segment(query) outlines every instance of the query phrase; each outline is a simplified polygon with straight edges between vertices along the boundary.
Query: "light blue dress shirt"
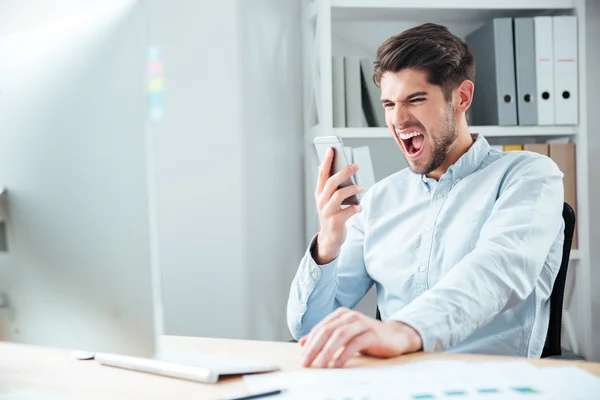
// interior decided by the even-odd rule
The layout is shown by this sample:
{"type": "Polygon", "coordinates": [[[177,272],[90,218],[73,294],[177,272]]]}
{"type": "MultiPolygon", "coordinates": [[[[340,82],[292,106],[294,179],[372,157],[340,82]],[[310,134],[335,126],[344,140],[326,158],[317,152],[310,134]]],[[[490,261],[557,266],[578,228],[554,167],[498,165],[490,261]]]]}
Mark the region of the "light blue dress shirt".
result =
{"type": "Polygon", "coordinates": [[[301,262],[291,287],[287,312],[289,329],[296,339],[306,334],[321,320],[340,306],[353,308],[375,283],[382,320],[399,320],[413,327],[422,337],[424,350],[539,357],[544,347],[549,318],[549,297],[561,262],[564,224],[562,217],[563,199],[562,173],[549,157],[525,151],[502,152],[491,149],[486,139],[479,135],[469,150],[437,181],[404,169],[377,183],[362,198],[363,211],[349,219],[347,238],[338,257],[327,265],[318,266],[310,255],[316,236],[301,262]]]}

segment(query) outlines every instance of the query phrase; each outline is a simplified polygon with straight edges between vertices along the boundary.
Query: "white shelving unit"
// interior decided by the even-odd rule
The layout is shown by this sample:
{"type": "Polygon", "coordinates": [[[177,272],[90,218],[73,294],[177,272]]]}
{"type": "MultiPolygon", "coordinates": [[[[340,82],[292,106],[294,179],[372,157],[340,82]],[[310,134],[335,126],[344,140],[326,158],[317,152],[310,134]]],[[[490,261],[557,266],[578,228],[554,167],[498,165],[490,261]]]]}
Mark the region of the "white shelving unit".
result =
{"type": "MultiPolygon", "coordinates": [[[[470,131],[474,133],[481,133],[485,138],[500,137],[543,137],[572,136],[577,135],[578,130],[578,126],[513,126],[509,127],[503,126],[470,126],[470,131]]],[[[393,138],[388,128],[374,128],[366,127],[364,128],[332,128],[332,134],[343,138],[354,139],[372,139],[393,138]]],[[[314,137],[323,135],[325,131],[318,125],[312,127],[309,131],[307,139],[311,142],[314,137]]]]}
{"type": "MultiPolygon", "coordinates": [[[[304,65],[304,96],[306,239],[311,238],[318,229],[318,219],[314,198],[318,161],[312,143],[314,136],[336,135],[346,139],[379,140],[393,138],[387,128],[333,128],[332,55],[369,57],[374,60],[377,47],[387,38],[413,26],[426,22],[435,22],[447,26],[453,33],[462,38],[492,18],[544,15],[578,15],[579,107],[579,126],[471,126],[470,130],[493,140],[510,139],[511,143],[541,141],[551,138],[564,137],[576,144],[579,248],[572,251],[564,314],[565,345],[584,356],[591,352],[591,299],[589,245],[588,163],[587,144],[588,131],[586,111],[585,0],[384,0],[306,0],[303,7],[304,65]]],[[[396,146],[395,141],[389,140],[390,146],[396,146]]],[[[399,148],[398,157],[404,157],[399,148]]]]}

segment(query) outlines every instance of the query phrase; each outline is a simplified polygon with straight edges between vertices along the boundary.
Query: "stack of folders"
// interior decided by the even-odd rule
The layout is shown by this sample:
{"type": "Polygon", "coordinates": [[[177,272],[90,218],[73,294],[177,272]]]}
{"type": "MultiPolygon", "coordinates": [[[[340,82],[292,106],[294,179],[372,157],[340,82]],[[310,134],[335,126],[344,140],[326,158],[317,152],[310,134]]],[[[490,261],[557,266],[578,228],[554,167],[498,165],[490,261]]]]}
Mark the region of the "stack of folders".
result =
{"type": "Polygon", "coordinates": [[[367,57],[362,58],[355,56],[332,56],[332,71],[333,119],[333,127],[386,127],[384,111],[380,103],[380,94],[379,89],[373,81],[373,61],[367,57]]]}
{"type": "Polygon", "coordinates": [[[575,16],[539,16],[528,18],[496,18],[468,35],[466,40],[476,59],[476,68],[475,91],[470,118],[470,123],[474,125],[576,125],[578,121],[578,99],[577,20],[575,16]]]}
{"type": "MultiPolygon", "coordinates": [[[[575,143],[560,143],[557,139],[557,142],[545,143],[521,144],[497,145],[491,147],[497,150],[504,151],[525,150],[545,155],[551,158],[557,165],[563,174],[564,196],[564,201],[568,203],[577,215],[576,157],[575,143]]],[[[577,228],[576,228],[573,236],[572,249],[577,249],[578,245],[577,228]]]]}
{"type": "Polygon", "coordinates": [[[376,182],[370,151],[368,146],[354,147],[346,146],[344,147],[346,158],[349,163],[354,163],[359,166],[359,170],[355,173],[354,177],[357,184],[363,186],[367,190],[375,184],[376,182]]]}

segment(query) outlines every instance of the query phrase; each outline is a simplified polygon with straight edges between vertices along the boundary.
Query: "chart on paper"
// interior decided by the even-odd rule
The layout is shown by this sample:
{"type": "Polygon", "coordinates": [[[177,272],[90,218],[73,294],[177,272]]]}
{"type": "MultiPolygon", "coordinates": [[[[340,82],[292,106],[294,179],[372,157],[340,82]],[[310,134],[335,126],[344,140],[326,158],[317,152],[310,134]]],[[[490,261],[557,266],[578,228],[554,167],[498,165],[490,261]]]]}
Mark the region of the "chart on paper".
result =
{"type": "Polygon", "coordinates": [[[529,399],[533,400],[538,399],[553,399],[554,397],[536,388],[530,386],[524,387],[517,387],[508,389],[500,388],[462,389],[440,391],[428,391],[409,393],[405,390],[391,390],[379,389],[373,385],[368,388],[364,388],[364,392],[370,393],[360,393],[362,390],[355,388],[347,388],[337,387],[304,389],[293,391],[279,399],[293,400],[300,399],[327,400],[385,400],[389,399],[400,400],[439,400],[462,399],[529,399]],[[324,392],[333,392],[328,394],[324,392]]]}

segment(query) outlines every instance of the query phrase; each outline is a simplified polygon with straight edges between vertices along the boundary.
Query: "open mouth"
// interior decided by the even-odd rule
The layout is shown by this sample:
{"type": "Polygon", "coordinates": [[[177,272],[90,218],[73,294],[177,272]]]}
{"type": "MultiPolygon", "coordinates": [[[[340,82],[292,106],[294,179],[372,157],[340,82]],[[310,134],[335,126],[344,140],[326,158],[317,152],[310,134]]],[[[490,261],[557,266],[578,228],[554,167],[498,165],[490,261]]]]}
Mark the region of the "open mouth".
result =
{"type": "Polygon", "coordinates": [[[408,132],[398,133],[398,137],[400,138],[406,154],[412,158],[418,156],[422,151],[424,147],[424,143],[425,139],[423,134],[418,131],[412,131],[408,132]]]}

